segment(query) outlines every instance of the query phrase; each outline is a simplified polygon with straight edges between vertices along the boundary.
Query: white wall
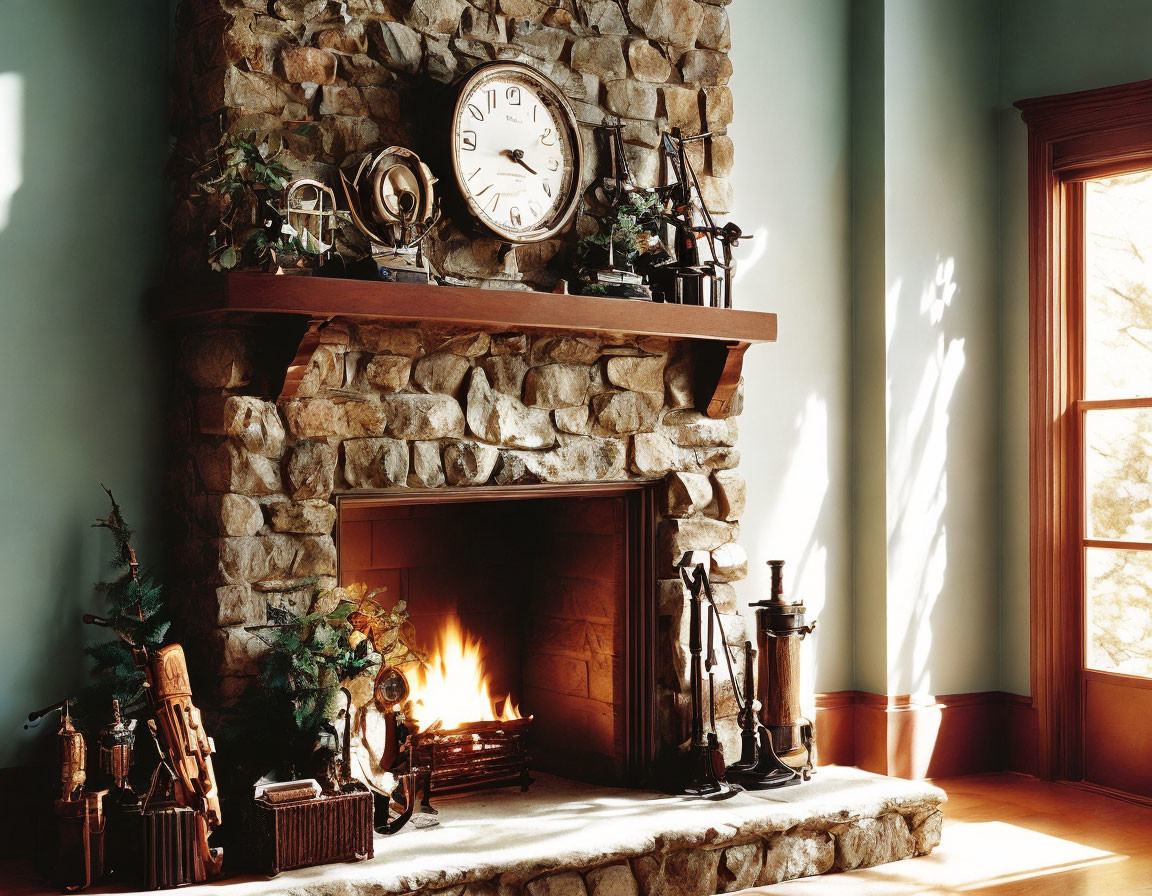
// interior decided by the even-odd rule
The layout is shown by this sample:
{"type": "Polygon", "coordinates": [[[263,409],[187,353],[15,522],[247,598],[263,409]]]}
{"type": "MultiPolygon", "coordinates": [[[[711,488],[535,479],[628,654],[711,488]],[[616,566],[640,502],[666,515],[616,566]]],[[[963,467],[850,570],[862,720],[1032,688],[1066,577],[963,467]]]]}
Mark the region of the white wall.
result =
{"type": "Polygon", "coordinates": [[[734,221],[755,237],[740,250],[741,268],[735,300],[738,307],[778,313],[779,342],[749,349],[745,365],[746,405],[740,421],[741,470],[750,487],[741,540],[750,555],[750,576],[738,591],[744,603],[769,596],[768,559],[785,559],[785,585],[791,597],[802,599],[819,623],[812,650],[806,641],[804,655],[806,683],[822,692],[853,687],[849,456],[850,395],[849,258],[849,143],[848,0],[744,0],[728,5],[733,38],[735,121],[730,130],[736,145],[734,221]]]}
{"type": "Polygon", "coordinates": [[[887,0],[884,13],[884,167],[885,237],[884,354],[887,402],[886,481],[888,693],[938,695],[997,689],[999,596],[997,518],[997,395],[998,391],[996,125],[998,7],[990,0],[934,2],[887,0]]]}

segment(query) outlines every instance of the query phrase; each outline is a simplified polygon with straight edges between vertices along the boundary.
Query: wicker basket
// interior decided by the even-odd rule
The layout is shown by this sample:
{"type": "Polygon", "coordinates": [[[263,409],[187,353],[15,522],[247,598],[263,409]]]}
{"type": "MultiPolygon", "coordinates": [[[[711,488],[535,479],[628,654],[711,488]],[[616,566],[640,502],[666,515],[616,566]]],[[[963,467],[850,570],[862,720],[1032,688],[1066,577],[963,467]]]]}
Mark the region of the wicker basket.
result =
{"type": "Polygon", "coordinates": [[[350,790],[337,794],[325,794],[309,800],[274,805],[262,799],[255,799],[251,805],[252,857],[258,870],[273,876],[285,870],[338,862],[367,860],[373,856],[373,795],[361,785],[350,785],[350,790]]]}

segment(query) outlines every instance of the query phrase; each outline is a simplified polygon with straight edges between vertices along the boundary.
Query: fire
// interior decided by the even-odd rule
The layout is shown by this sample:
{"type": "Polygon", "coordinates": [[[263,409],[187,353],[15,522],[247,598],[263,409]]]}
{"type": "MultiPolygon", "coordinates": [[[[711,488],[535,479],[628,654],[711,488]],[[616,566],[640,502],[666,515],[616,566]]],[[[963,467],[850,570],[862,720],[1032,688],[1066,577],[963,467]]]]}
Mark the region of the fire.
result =
{"type": "Polygon", "coordinates": [[[502,709],[498,714],[495,700],[490,696],[488,678],[483,666],[480,642],[462,630],[457,620],[453,619],[445,624],[438,637],[436,648],[426,667],[416,671],[411,691],[411,717],[421,730],[427,731],[438,724],[445,729],[454,729],[468,722],[489,721],[508,721],[522,718],[509,696],[504,696],[502,709]]]}

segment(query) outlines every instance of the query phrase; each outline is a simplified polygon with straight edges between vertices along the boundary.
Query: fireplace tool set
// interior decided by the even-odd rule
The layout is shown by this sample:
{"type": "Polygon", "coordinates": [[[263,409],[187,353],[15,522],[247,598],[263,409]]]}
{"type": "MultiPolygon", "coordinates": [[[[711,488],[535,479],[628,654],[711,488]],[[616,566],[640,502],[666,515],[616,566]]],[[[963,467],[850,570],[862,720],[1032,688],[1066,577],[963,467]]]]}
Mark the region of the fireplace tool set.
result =
{"type": "Polygon", "coordinates": [[[756,603],[759,647],[759,692],[754,687],[753,667],[757,653],[750,641],[744,643],[744,687],[739,686],[707,572],[708,552],[687,552],[677,565],[689,595],[690,711],[690,742],[687,764],[678,791],[686,795],[713,800],[725,799],[742,790],[760,790],[792,785],[808,779],[813,768],[813,724],[799,714],[799,642],[815,628],[815,622],[805,626],[803,604],[785,602],[782,592],[782,561],[769,561],[772,572],[772,598],[756,603]],[[726,766],[715,720],[716,635],[718,631],[738,709],[741,732],[741,755],[738,761],[726,766]],[[703,693],[705,673],[708,679],[708,724],[706,728],[703,693]],[[703,613],[707,611],[707,649],[706,656],[703,613]]]}

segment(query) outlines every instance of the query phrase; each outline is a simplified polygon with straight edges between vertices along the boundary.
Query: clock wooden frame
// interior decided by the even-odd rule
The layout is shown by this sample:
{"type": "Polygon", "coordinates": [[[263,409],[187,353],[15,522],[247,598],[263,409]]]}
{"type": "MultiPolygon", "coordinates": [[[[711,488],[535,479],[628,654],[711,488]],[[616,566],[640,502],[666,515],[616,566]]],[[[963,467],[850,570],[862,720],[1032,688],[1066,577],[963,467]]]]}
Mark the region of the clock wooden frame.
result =
{"type": "Polygon", "coordinates": [[[531,66],[520,62],[499,60],[482,64],[473,69],[455,85],[455,98],[449,124],[449,141],[448,150],[456,188],[462,207],[479,227],[500,239],[513,244],[524,244],[540,242],[554,237],[566,229],[573,219],[582,197],[583,143],[577,118],[571,105],[559,87],[549,78],[531,66]],[[467,105],[466,101],[476,80],[502,73],[535,82],[542,102],[554,108],[560,125],[568,131],[572,153],[572,169],[563,203],[557,206],[557,213],[538,227],[530,231],[520,232],[504,229],[478,215],[469,199],[455,143],[458,123],[467,105]]]}

